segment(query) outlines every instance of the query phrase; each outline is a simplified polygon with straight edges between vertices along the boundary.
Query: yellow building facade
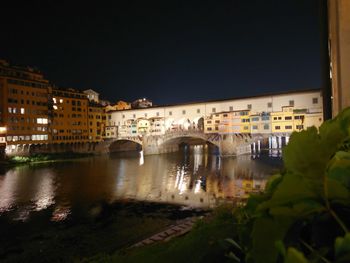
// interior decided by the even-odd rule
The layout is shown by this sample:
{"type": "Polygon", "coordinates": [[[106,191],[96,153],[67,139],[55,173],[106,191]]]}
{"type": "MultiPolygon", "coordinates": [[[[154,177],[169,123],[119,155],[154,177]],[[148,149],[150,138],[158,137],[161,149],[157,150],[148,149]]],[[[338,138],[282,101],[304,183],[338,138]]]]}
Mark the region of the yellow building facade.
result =
{"type": "Polygon", "coordinates": [[[52,104],[51,123],[52,143],[74,143],[78,142],[80,143],[89,141],[88,126],[88,100],[85,94],[79,91],[72,89],[60,89],[52,88],[52,104]]]}
{"type": "Polygon", "coordinates": [[[89,103],[88,109],[89,135],[89,141],[92,142],[98,142],[102,141],[105,132],[106,120],[106,116],[104,112],[104,108],[101,105],[93,103],[89,103]]]}
{"type": "Polygon", "coordinates": [[[22,67],[14,66],[3,60],[0,60],[0,113],[1,141],[5,141],[9,145],[16,145],[18,144],[25,145],[49,143],[50,139],[48,128],[49,124],[48,113],[49,81],[45,79],[42,73],[35,69],[28,67],[22,67]]]}

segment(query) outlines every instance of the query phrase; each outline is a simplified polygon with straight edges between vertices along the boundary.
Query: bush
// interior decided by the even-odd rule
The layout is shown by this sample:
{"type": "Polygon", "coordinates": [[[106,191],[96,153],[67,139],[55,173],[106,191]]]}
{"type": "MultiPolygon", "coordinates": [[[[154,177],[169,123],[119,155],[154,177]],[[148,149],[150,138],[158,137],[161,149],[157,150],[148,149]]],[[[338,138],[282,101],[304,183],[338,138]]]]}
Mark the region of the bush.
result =
{"type": "Polygon", "coordinates": [[[301,132],[293,133],[289,143],[283,151],[283,157],[285,168],[284,173],[275,175],[271,178],[264,193],[250,197],[245,207],[237,210],[235,214],[238,230],[237,240],[244,256],[236,257],[238,250],[237,246],[232,252],[232,258],[236,261],[264,263],[277,262],[350,262],[350,235],[348,229],[350,221],[350,109],[346,109],[334,119],[323,123],[319,130],[313,127],[301,132]]]}

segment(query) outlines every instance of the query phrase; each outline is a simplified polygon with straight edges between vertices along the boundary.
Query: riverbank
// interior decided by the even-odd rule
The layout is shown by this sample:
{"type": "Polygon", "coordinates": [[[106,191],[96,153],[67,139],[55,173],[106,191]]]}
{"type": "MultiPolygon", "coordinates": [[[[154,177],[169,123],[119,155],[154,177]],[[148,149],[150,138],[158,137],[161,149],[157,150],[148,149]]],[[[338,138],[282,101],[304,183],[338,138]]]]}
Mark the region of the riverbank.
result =
{"type": "Polygon", "coordinates": [[[93,153],[79,153],[67,152],[65,153],[60,153],[40,154],[36,154],[29,156],[17,156],[9,157],[5,159],[0,161],[0,165],[5,166],[10,166],[8,167],[26,164],[34,164],[45,163],[54,162],[67,161],[71,159],[76,159],[90,157],[94,155],[93,153]]]}
{"type": "Polygon", "coordinates": [[[32,218],[26,222],[8,220],[4,217],[0,218],[0,262],[71,262],[79,260],[85,260],[101,253],[106,254],[111,254],[121,249],[126,248],[170,226],[183,219],[202,215],[208,212],[203,210],[189,209],[181,206],[125,200],[125,201],[112,204],[101,203],[97,204],[89,209],[87,214],[73,217],[78,214],[76,210],[71,217],[63,221],[57,222],[50,221],[50,216],[52,212],[50,208],[44,211],[37,212],[32,218]]]}
{"type": "Polygon", "coordinates": [[[190,262],[206,263],[219,262],[233,262],[229,255],[233,245],[227,239],[234,237],[237,233],[237,230],[233,213],[233,207],[229,205],[225,205],[217,208],[208,216],[197,220],[193,228],[190,232],[183,236],[176,237],[167,242],[163,241],[139,248],[125,249],[115,251],[109,254],[105,253],[100,253],[92,257],[81,259],[80,262],[88,263],[116,262],[131,263],[136,263],[140,262],[144,263],[165,262],[169,263],[190,262]]]}

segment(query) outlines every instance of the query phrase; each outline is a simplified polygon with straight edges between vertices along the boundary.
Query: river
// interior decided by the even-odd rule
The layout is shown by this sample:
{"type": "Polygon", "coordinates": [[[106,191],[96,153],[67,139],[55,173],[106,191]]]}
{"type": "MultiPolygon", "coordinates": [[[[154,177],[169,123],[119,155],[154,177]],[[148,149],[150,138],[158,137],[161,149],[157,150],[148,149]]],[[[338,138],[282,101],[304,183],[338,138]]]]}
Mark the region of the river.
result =
{"type": "Polygon", "coordinates": [[[76,259],[93,256],[98,253],[109,253],[128,246],[167,227],[180,219],[199,215],[223,202],[233,202],[238,199],[247,197],[249,193],[262,191],[270,175],[278,171],[282,164],[281,158],[268,152],[253,156],[249,155],[221,158],[216,155],[205,153],[203,146],[192,146],[176,153],[148,156],[136,152],[127,155],[115,154],[54,162],[19,166],[11,168],[0,167],[0,262],[72,262],[76,259]]]}

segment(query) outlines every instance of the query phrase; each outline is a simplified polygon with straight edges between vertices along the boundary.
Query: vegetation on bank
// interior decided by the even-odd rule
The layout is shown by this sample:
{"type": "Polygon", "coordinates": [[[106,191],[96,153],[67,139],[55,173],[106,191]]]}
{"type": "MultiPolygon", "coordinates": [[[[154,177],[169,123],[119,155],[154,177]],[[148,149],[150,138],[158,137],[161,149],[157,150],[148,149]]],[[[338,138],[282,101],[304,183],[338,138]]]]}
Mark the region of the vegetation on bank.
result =
{"type": "Polygon", "coordinates": [[[56,153],[40,154],[36,154],[28,156],[16,156],[10,157],[4,160],[3,163],[9,165],[27,164],[49,162],[53,162],[65,160],[81,158],[88,157],[94,155],[91,153],[79,153],[67,152],[65,153],[56,153]]]}
{"type": "Polygon", "coordinates": [[[314,262],[350,262],[350,236],[348,227],[350,226],[350,109],[346,109],[334,119],[326,122],[320,127],[319,131],[313,127],[301,132],[292,134],[289,144],[283,151],[283,157],[285,169],[281,174],[276,175],[271,178],[264,193],[260,195],[251,196],[245,206],[234,213],[238,234],[234,240],[240,245],[233,248],[231,256],[237,262],[255,262],[259,263],[280,262],[293,262],[297,263],[314,262]]]}
{"type": "Polygon", "coordinates": [[[169,242],[131,250],[118,251],[111,255],[106,254],[98,255],[83,262],[234,262],[271,263],[276,262],[295,263],[322,262],[326,263],[333,262],[341,263],[350,262],[350,109],[346,109],[334,119],[326,122],[318,130],[314,127],[302,132],[292,134],[290,141],[283,151],[284,169],[281,173],[271,177],[264,193],[257,195],[252,195],[245,206],[235,209],[226,207],[223,211],[214,213],[212,219],[207,222],[201,220],[191,233],[183,237],[177,238],[169,242]]]}

